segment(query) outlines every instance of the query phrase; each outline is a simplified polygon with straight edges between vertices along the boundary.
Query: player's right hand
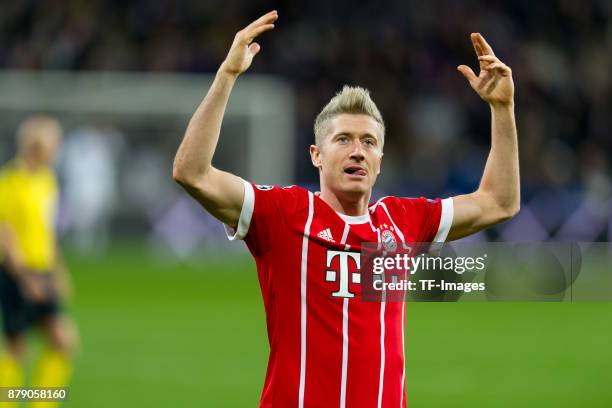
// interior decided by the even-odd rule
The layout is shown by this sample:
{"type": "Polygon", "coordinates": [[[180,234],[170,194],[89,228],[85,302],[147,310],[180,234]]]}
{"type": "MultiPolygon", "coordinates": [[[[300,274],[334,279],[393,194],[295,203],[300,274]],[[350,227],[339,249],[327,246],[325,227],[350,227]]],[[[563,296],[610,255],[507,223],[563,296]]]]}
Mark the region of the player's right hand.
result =
{"type": "Polygon", "coordinates": [[[255,38],[264,32],[274,28],[274,23],[278,18],[278,12],[274,10],[256,20],[236,34],[231,47],[226,57],[219,70],[234,76],[238,76],[249,68],[255,55],[260,51],[261,47],[258,43],[253,42],[255,38]]]}

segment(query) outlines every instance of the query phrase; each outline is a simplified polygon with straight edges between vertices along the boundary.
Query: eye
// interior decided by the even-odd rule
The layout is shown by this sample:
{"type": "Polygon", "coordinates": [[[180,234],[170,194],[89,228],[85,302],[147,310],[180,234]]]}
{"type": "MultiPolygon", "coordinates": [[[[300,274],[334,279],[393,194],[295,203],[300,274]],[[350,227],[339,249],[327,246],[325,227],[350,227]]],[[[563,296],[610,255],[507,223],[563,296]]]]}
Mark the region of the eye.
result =
{"type": "Polygon", "coordinates": [[[346,144],[348,141],[349,140],[347,136],[342,135],[337,137],[337,142],[339,142],[341,144],[346,144]]]}
{"type": "Polygon", "coordinates": [[[370,138],[366,139],[365,139],[364,143],[370,146],[375,146],[375,144],[376,144],[374,140],[370,138]]]}

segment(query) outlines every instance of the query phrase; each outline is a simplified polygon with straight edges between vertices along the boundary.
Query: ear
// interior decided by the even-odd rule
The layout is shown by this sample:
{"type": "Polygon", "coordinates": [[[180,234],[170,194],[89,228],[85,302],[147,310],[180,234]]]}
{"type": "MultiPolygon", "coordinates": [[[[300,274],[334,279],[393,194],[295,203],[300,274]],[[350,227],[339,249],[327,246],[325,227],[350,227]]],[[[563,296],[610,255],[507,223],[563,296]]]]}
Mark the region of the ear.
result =
{"type": "Polygon", "coordinates": [[[322,165],[321,160],[321,152],[318,146],[314,145],[310,145],[310,151],[311,159],[313,166],[319,169],[321,169],[322,165]]]}
{"type": "Polygon", "coordinates": [[[380,154],[379,161],[379,165],[377,173],[377,177],[380,173],[382,165],[382,160],[384,155],[385,154],[381,152],[380,154]]]}

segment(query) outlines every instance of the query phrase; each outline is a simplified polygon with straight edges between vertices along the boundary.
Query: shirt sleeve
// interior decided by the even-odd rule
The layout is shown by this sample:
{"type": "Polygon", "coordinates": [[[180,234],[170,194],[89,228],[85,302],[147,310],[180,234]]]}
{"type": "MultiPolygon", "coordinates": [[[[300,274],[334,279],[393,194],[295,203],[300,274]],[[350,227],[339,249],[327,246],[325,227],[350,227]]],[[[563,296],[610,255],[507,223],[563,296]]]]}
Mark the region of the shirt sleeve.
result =
{"type": "Polygon", "coordinates": [[[400,199],[409,221],[417,227],[417,232],[418,242],[428,242],[441,243],[445,242],[453,222],[453,199],[451,198],[432,200],[422,197],[418,198],[404,198],[400,199]]]}
{"type": "Polygon", "coordinates": [[[236,226],[225,225],[227,237],[231,240],[245,240],[251,250],[259,253],[269,250],[283,235],[287,222],[287,218],[291,216],[295,208],[297,200],[297,189],[290,187],[284,187],[261,185],[256,185],[243,180],[244,190],[244,199],[239,219],[236,226]]]}
{"type": "Polygon", "coordinates": [[[244,196],[243,203],[237,226],[231,226],[224,224],[227,236],[229,240],[241,240],[245,238],[250,226],[254,210],[255,199],[253,186],[249,182],[242,180],[244,188],[244,196]]]}

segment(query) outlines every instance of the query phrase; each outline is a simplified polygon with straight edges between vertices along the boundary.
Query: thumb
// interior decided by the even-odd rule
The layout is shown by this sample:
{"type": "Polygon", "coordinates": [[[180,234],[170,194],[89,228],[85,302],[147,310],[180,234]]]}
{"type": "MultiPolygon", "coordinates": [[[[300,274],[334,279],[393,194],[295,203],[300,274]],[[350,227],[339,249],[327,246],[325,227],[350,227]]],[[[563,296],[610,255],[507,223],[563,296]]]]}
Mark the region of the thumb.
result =
{"type": "Polygon", "coordinates": [[[457,70],[470,82],[476,79],[477,77],[471,68],[465,65],[461,65],[457,67],[457,70]]]}
{"type": "Polygon", "coordinates": [[[249,51],[250,51],[252,56],[254,57],[260,51],[261,47],[258,43],[254,42],[249,45],[249,51]]]}

